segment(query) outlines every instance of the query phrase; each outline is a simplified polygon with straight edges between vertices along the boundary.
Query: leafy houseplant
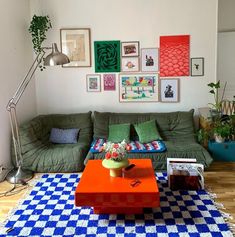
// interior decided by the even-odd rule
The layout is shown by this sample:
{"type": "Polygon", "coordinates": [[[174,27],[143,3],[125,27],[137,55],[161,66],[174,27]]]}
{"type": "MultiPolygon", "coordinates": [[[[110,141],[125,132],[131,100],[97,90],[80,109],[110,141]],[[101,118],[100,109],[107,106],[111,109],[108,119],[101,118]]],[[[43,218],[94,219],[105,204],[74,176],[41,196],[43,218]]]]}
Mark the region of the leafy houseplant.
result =
{"type": "MultiPolygon", "coordinates": [[[[52,29],[51,20],[50,22],[49,16],[38,16],[34,15],[31,21],[29,29],[28,29],[31,34],[32,38],[33,48],[36,54],[37,55],[41,53],[43,51],[42,44],[46,38],[46,33],[51,27],[52,29]]],[[[46,69],[45,68],[40,62],[40,66],[39,64],[40,70],[46,69]]]]}
{"type": "Polygon", "coordinates": [[[214,134],[215,141],[218,142],[224,142],[225,139],[230,137],[232,131],[231,131],[232,129],[231,124],[222,122],[217,122],[214,126],[213,130],[214,134]]]}
{"type": "Polygon", "coordinates": [[[222,101],[223,99],[226,86],[226,83],[223,89],[223,93],[221,98],[219,98],[219,89],[221,88],[220,81],[219,81],[216,83],[212,82],[208,84],[207,84],[210,88],[210,89],[209,93],[213,94],[214,98],[214,103],[209,103],[210,107],[211,105],[211,111],[210,109],[212,120],[220,119],[221,115],[222,105],[222,101]]]}

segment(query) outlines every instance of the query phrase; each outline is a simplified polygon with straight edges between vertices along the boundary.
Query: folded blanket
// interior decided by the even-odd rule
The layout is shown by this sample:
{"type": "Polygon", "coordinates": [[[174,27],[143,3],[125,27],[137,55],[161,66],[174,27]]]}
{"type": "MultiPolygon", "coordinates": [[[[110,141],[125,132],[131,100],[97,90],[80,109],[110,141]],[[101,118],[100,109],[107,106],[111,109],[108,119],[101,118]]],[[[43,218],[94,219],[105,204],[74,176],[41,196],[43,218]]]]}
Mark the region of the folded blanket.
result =
{"type": "MultiPolygon", "coordinates": [[[[166,149],[166,147],[163,141],[158,140],[147,143],[141,143],[138,141],[131,141],[128,143],[126,143],[130,146],[130,150],[127,152],[139,153],[160,152],[164,152],[166,149]]],[[[99,153],[101,148],[106,141],[107,143],[107,140],[102,138],[98,139],[96,139],[92,142],[90,150],[90,152],[95,153],[99,153]]]]}

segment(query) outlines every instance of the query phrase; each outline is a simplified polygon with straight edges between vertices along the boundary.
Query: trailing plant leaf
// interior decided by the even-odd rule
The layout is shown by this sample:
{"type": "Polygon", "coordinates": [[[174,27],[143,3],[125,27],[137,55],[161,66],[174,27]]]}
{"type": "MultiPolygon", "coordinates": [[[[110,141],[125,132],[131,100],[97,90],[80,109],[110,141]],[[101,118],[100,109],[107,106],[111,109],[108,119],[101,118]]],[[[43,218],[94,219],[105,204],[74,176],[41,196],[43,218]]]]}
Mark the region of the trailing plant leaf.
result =
{"type": "MultiPolygon", "coordinates": [[[[34,51],[36,55],[40,54],[43,51],[42,44],[46,39],[46,33],[52,26],[50,21],[49,16],[38,16],[34,15],[31,21],[29,29],[28,29],[30,34],[31,32],[33,47],[34,51]]],[[[45,68],[42,64],[41,61],[39,67],[42,72],[45,68]]]]}

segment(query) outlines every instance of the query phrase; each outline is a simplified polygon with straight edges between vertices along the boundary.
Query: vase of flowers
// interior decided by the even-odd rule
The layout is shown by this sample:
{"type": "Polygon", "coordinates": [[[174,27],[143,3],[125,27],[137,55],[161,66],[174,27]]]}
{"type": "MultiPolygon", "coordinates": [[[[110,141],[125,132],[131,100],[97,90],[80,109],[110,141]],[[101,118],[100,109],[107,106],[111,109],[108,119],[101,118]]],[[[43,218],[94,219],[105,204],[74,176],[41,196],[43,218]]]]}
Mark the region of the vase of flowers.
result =
{"type": "Polygon", "coordinates": [[[124,168],[128,166],[129,165],[129,161],[128,160],[125,156],[126,152],[130,149],[124,139],[121,143],[116,143],[108,142],[103,144],[102,150],[106,152],[105,157],[102,162],[102,165],[106,168],[110,170],[110,176],[113,177],[121,177],[122,175],[122,168],[124,168]]]}

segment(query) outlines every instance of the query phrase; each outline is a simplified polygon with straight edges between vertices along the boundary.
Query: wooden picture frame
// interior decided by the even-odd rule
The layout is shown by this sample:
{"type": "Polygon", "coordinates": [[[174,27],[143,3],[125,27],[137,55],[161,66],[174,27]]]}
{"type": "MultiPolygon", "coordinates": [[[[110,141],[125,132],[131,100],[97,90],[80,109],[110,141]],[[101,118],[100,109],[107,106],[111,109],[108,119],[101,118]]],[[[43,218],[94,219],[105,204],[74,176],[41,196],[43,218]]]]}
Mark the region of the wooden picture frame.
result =
{"type": "Polygon", "coordinates": [[[172,78],[162,79],[161,77],[160,82],[160,90],[161,102],[171,103],[175,103],[179,102],[180,95],[179,82],[179,78],[172,78]]]}
{"type": "Polygon", "coordinates": [[[90,32],[90,28],[63,28],[61,29],[60,30],[60,35],[61,51],[69,57],[70,61],[71,62],[62,66],[64,67],[91,67],[91,43],[90,32]]]}
{"type": "Polygon", "coordinates": [[[141,71],[144,72],[158,72],[159,70],[159,49],[157,48],[142,48],[141,51],[141,71]]]}
{"type": "Polygon", "coordinates": [[[191,58],[191,76],[204,76],[204,58],[202,57],[199,57],[195,58],[191,58]]]}
{"type": "Polygon", "coordinates": [[[122,57],[138,57],[139,55],[139,41],[130,41],[128,42],[121,42],[121,47],[122,57]]]}
{"type": "Polygon", "coordinates": [[[144,73],[146,74],[140,73],[135,73],[137,74],[132,73],[126,74],[119,74],[119,101],[122,102],[157,102],[159,99],[159,85],[158,74],[144,73]]]}
{"type": "Polygon", "coordinates": [[[87,74],[86,77],[87,92],[100,92],[101,90],[101,76],[98,74],[87,74]]]}
{"type": "Polygon", "coordinates": [[[122,72],[138,72],[140,71],[139,58],[140,57],[122,57],[121,66],[122,72]]]}

